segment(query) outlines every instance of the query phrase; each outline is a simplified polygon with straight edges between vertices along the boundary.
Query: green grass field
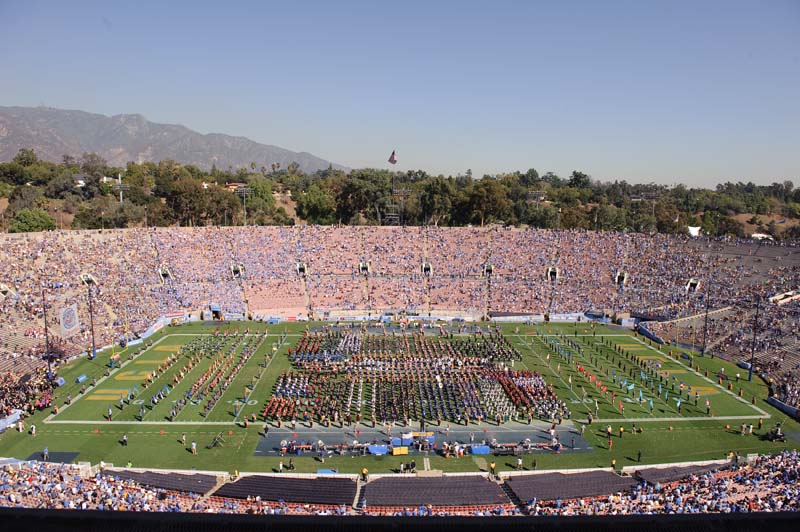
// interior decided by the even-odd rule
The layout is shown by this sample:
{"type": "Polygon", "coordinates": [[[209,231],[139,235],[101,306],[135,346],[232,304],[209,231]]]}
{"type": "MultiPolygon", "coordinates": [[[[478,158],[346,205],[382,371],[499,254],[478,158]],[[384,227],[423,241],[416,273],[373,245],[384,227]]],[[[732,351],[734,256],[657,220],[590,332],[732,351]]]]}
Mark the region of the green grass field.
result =
{"type": "MultiPolygon", "coordinates": [[[[215,328],[197,324],[169,327],[147,340],[149,345],[102,353],[94,360],[80,359],[58,370],[67,383],[56,391],[57,415],[51,410],[38,413],[26,421],[37,425],[36,437],[10,429],[0,436],[0,456],[26,458],[48,447],[51,452],[79,452],[76,461],[103,462],[140,467],[226,471],[272,471],[280,458],[254,454],[261,436],[263,420],[245,427],[241,421],[262,410],[280,373],[290,368],[287,352],[308,325],[296,323],[273,325],[242,323],[230,328],[250,331],[250,337],[211,336],[215,328]],[[216,376],[231,383],[210,411],[190,402],[169,421],[174,399],[182,397],[193,382],[209,383],[216,376]],[[187,345],[213,343],[189,370],[187,345]],[[197,441],[200,452],[194,457],[180,441],[185,432],[188,441],[197,441]],[[149,399],[166,385],[170,388],[165,400],[151,406],[149,399]],[[225,445],[207,450],[206,445],[222,432],[225,445]],[[118,355],[121,367],[108,369],[109,358],[118,355]],[[120,445],[122,434],[128,434],[130,445],[120,445]],[[161,367],[160,371],[145,389],[145,382],[161,367]],[[242,351],[247,349],[250,356],[240,363],[242,351]],[[81,385],[75,381],[81,374],[87,377],[81,385]]],[[[800,426],[766,403],[767,386],[757,378],[748,383],[746,372],[725,361],[708,357],[683,358],[667,346],[659,348],[625,331],[600,326],[543,324],[534,326],[503,325],[503,332],[523,356],[517,365],[540,372],[572,410],[576,431],[590,413],[596,418],[583,434],[592,451],[556,454],[538,451],[534,456],[539,469],[591,467],[606,467],[615,458],[618,466],[633,465],[640,451],[643,464],[724,458],[729,451],[766,453],[797,446],[795,439],[780,445],[759,437],[780,420],[790,437],[800,433],[800,426]],[[621,425],[625,430],[623,438],[615,437],[612,451],[608,449],[606,427],[610,424],[616,436],[621,425]],[[719,384],[716,376],[723,367],[734,389],[719,384]],[[753,435],[740,436],[741,423],[757,425],[753,435]],[[643,429],[639,434],[630,434],[633,422],[643,429]],[[706,399],[711,403],[711,415],[706,415],[706,399]],[[603,394],[597,380],[605,385],[609,394],[603,394]],[[681,392],[680,412],[675,397],[681,392]]],[[[375,474],[395,469],[407,457],[345,457],[328,458],[324,466],[355,474],[365,465],[375,474]]],[[[486,457],[447,459],[430,454],[429,468],[450,471],[478,471],[486,468],[486,457]]],[[[294,461],[298,472],[315,472],[321,465],[313,457],[296,457],[294,461]]],[[[514,468],[513,457],[497,459],[499,470],[514,468]]]]}

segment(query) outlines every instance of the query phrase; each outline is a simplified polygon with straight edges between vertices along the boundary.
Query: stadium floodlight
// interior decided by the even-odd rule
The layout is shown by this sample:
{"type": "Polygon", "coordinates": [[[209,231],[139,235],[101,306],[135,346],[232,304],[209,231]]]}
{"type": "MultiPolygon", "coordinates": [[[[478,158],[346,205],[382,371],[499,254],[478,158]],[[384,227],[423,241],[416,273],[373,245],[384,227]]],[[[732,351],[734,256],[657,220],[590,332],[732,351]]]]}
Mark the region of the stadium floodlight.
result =
{"type": "Polygon", "coordinates": [[[432,268],[430,263],[426,261],[424,261],[421,266],[421,273],[425,276],[430,276],[432,273],[432,268]]]}
{"type": "Polygon", "coordinates": [[[81,283],[88,286],[97,284],[97,282],[93,275],[88,273],[81,273],[79,277],[81,283]]]}
{"type": "Polygon", "coordinates": [[[123,203],[123,192],[130,190],[130,185],[122,183],[121,178],[121,174],[118,174],[118,181],[112,185],[112,189],[119,192],[120,203],[123,203]]]}

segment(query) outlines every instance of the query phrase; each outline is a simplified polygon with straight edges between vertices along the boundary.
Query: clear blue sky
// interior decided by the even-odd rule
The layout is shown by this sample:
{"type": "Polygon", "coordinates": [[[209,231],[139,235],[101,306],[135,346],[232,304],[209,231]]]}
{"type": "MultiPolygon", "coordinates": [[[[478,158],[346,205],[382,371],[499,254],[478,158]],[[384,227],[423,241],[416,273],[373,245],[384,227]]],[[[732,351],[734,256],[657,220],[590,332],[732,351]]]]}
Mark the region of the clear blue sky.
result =
{"type": "Polygon", "coordinates": [[[752,180],[761,184],[791,179],[800,186],[800,1],[532,1],[440,2],[322,1],[318,2],[30,1],[0,0],[0,105],[49,106],[109,114],[140,113],[155,122],[180,123],[204,133],[221,132],[311,153],[351,167],[384,166],[393,147],[399,156],[398,170],[415,169],[454,175],[472,168],[474,175],[532,168],[565,176],[577,168],[599,179],[711,186],[725,180],[752,180]]]}

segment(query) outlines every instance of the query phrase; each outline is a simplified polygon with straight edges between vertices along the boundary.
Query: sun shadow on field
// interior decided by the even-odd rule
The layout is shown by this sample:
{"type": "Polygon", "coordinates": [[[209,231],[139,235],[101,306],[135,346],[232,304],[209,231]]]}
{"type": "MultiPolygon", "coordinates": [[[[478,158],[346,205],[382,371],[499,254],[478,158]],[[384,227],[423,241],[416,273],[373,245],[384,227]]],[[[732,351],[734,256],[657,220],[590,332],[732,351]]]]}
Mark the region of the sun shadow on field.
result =
{"type": "MultiPolygon", "coordinates": [[[[80,452],[66,452],[50,451],[47,462],[54,463],[71,463],[79,456],[80,452]]],[[[26,460],[30,460],[43,461],[43,456],[41,450],[40,452],[36,452],[27,457],[26,460]]]]}

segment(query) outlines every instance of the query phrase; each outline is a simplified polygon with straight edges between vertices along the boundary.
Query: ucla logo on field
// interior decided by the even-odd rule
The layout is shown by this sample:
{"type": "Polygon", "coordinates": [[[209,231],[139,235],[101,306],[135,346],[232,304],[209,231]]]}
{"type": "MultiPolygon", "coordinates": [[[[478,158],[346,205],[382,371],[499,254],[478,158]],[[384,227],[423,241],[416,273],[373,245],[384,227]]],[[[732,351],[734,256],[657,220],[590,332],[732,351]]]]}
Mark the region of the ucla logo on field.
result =
{"type": "Polygon", "coordinates": [[[153,372],[149,370],[129,370],[127,371],[123,371],[114,376],[114,380],[125,381],[141,381],[147,379],[153,372]]]}
{"type": "Polygon", "coordinates": [[[94,401],[101,401],[114,402],[119,401],[120,397],[126,397],[129,391],[128,389],[101,389],[103,390],[98,390],[86,397],[87,400],[94,401]]]}

